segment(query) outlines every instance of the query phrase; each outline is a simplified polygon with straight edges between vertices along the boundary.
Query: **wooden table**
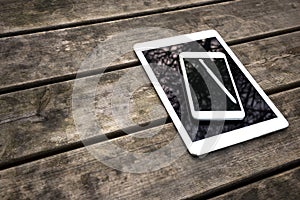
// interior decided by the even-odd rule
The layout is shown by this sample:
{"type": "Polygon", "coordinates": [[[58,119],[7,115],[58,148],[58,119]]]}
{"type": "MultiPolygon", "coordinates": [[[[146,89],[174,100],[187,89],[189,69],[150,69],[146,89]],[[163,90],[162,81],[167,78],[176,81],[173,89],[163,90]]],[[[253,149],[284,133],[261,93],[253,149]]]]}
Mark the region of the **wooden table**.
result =
{"type": "MultiPolygon", "coordinates": [[[[18,1],[0,0],[0,6],[0,135],[0,199],[182,199],[186,198],[243,199],[300,199],[300,128],[300,70],[299,66],[300,42],[300,2],[295,0],[270,0],[266,1],[252,0],[189,0],[185,1],[173,0],[164,1],[154,0],[104,1],[89,0],[66,1],[46,0],[18,1]],[[173,29],[180,34],[195,32],[208,29],[216,29],[228,43],[242,62],[288,120],[290,124],[289,128],[221,150],[211,153],[203,158],[195,158],[186,152],[170,165],[148,173],[127,173],[107,166],[93,157],[84,146],[76,129],[72,113],[72,95],[74,83],[80,64],[98,44],[122,32],[144,26],[173,29]]],[[[150,128],[147,126],[142,130],[134,124],[145,124],[167,118],[167,114],[150,83],[131,97],[136,106],[129,114],[133,124],[120,125],[112,119],[112,106],[108,103],[113,97],[112,88],[126,72],[146,79],[146,75],[133,52],[129,52],[121,59],[109,66],[103,75],[103,80],[97,86],[97,95],[95,99],[96,113],[102,128],[102,133],[108,136],[111,140],[103,142],[99,135],[93,135],[90,145],[101,146],[114,142],[131,151],[147,152],[158,149],[167,143],[169,139],[176,136],[177,132],[170,121],[150,128]],[[159,129],[157,136],[148,139],[135,137],[150,134],[159,129]],[[124,129],[129,130],[134,136],[125,134],[124,129]]],[[[96,68],[81,73],[83,79],[90,79],[102,71],[96,68]]]]}

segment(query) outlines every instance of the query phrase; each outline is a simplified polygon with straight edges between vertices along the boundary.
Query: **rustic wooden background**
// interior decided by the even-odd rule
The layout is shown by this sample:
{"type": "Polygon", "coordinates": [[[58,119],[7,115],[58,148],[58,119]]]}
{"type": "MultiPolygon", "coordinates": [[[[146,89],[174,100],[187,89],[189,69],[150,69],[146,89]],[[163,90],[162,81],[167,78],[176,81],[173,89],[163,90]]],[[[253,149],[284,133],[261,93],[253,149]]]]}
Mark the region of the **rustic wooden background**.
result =
{"type": "MultiPolygon", "coordinates": [[[[300,128],[300,70],[299,66],[300,42],[300,2],[296,0],[251,0],[189,0],[185,1],[173,0],[162,1],[158,0],[101,1],[91,0],[62,1],[56,0],[38,0],[26,1],[0,0],[0,170],[0,199],[170,199],[198,198],[233,199],[300,199],[300,128]],[[219,32],[252,75],[288,120],[290,124],[290,128],[211,153],[203,159],[192,157],[187,152],[171,165],[154,172],[135,174],[122,172],[108,167],[95,159],[84,147],[76,130],[72,113],[72,96],[74,80],[80,64],[99,42],[104,41],[121,32],[144,26],[159,27],[172,29],[181,34],[213,29],[219,32]]],[[[140,131],[136,124],[145,124],[167,118],[167,114],[150,83],[142,91],[138,91],[132,96],[136,106],[130,114],[133,124],[120,125],[112,119],[112,105],[101,103],[113,99],[112,89],[123,74],[130,73],[134,75],[128,82],[147,77],[135,55],[132,51],[109,66],[97,88],[97,95],[95,99],[97,117],[105,134],[114,142],[124,146],[131,151],[152,151],[164,145],[177,134],[171,121],[140,131]],[[122,130],[129,127],[133,135],[146,134],[162,129],[156,136],[150,139],[141,139],[125,134],[122,130]]],[[[82,73],[83,78],[89,80],[103,69],[96,68],[82,73]]],[[[96,148],[106,144],[96,135],[93,144],[96,148]]]]}

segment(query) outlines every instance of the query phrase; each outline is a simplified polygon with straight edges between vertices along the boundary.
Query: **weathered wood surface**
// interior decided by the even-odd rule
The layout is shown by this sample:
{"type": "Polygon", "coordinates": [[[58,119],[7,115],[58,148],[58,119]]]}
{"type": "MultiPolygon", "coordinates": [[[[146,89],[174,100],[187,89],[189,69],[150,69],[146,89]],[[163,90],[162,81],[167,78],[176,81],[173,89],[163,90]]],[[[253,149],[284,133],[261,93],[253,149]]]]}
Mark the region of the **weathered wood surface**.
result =
{"type": "MultiPolygon", "coordinates": [[[[278,0],[270,1],[266,1],[252,0],[254,1],[241,0],[200,7],[193,8],[153,15],[115,21],[79,27],[19,36],[0,39],[0,59],[1,77],[7,77],[0,80],[0,91],[6,91],[17,86],[44,80],[52,80],[58,77],[64,77],[71,74],[75,74],[82,62],[97,44],[101,42],[106,42],[114,36],[120,33],[136,28],[160,27],[174,30],[173,33],[166,34],[166,36],[175,35],[210,29],[216,29],[227,41],[274,31],[287,29],[299,26],[300,6],[293,0],[282,1],[278,0]]],[[[113,64],[122,64],[130,62],[138,61],[132,51],[132,45],[126,45],[121,42],[117,45],[128,48],[129,54],[121,58],[123,59],[117,59],[113,64]]],[[[143,40],[153,39],[158,37],[163,38],[157,32],[150,34],[144,31],[143,40]]],[[[101,66],[97,65],[89,67],[101,68],[101,66]]]]}
{"type": "MultiPolygon", "coordinates": [[[[299,103],[300,88],[272,95],[271,98],[287,118],[290,123],[290,127],[284,130],[211,153],[203,158],[193,158],[187,152],[169,166],[153,172],[137,174],[122,172],[106,166],[91,156],[85,148],[78,149],[1,171],[0,176],[0,199],[50,198],[64,198],[81,199],[85,198],[120,199],[158,199],[162,197],[166,199],[178,199],[195,196],[235,182],[271,169],[292,161],[299,159],[300,151],[299,145],[300,139],[299,130],[300,116],[299,103]]],[[[134,135],[130,135],[105,142],[94,144],[92,147],[100,152],[110,143],[114,142],[130,152],[137,151],[141,153],[154,151],[164,145],[177,134],[172,124],[167,124],[154,138],[153,142],[148,138],[136,138],[138,134],[147,135],[162,127],[156,127],[134,135]]],[[[117,151],[115,156],[122,159],[127,153],[117,151]]],[[[183,149],[183,144],[176,146],[183,149]]],[[[151,160],[144,165],[151,165],[151,160]]]]}
{"type": "Polygon", "coordinates": [[[87,21],[96,20],[100,21],[119,18],[124,18],[139,14],[155,12],[179,8],[186,6],[194,6],[201,5],[204,3],[209,3],[218,2],[218,0],[189,0],[185,1],[175,0],[167,0],[162,1],[154,0],[150,1],[146,0],[141,1],[139,0],[115,1],[103,0],[101,1],[95,0],[90,1],[82,0],[73,1],[69,0],[62,1],[52,0],[35,0],[31,1],[21,0],[17,1],[5,0],[0,0],[0,34],[31,29],[56,26],[87,21]]]}
{"type": "MultiPolygon", "coordinates": [[[[299,3],[293,0],[283,1],[236,1],[204,6],[198,5],[219,0],[159,1],[137,1],[113,3],[109,1],[96,2],[76,1],[48,1],[34,0],[29,2],[0,0],[0,77],[0,92],[9,91],[13,88],[31,83],[47,82],[73,79],[81,63],[98,43],[108,41],[115,35],[131,28],[155,26],[176,30],[170,35],[194,32],[206,29],[216,29],[228,42],[247,37],[299,27],[299,3]],[[39,33],[2,38],[14,32],[25,33],[27,30],[39,33]],[[45,27],[45,30],[57,29],[61,26],[72,28],[41,32],[45,27]],[[174,8],[186,8],[176,12],[174,8]],[[168,10],[172,12],[157,13],[168,10]]],[[[155,199],[161,198],[172,199],[200,196],[216,189],[298,159],[300,155],[299,142],[300,88],[291,90],[272,95],[271,98],[288,119],[291,125],[288,129],[212,153],[201,159],[191,157],[187,152],[171,165],[154,172],[139,174],[126,173],[110,168],[98,162],[84,147],[0,171],[0,199],[41,199],[67,198],[78,199],[89,198],[134,199],[138,198],[155,199]]],[[[74,81],[67,81],[6,94],[0,96],[0,165],[8,161],[56,149],[80,141],[72,115],[72,93],[74,81]]],[[[154,121],[163,122],[167,115],[141,67],[135,65],[138,61],[132,51],[132,45],[126,45],[130,53],[111,64],[124,66],[128,63],[132,68],[105,73],[97,87],[97,94],[94,102],[97,121],[101,126],[102,132],[108,134],[121,129],[133,127],[132,131],[139,130],[138,124],[144,124],[142,132],[89,146],[103,153],[112,142],[131,152],[151,152],[165,145],[178,134],[171,123],[148,129],[147,124],[154,121]],[[129,100],[130,114],[121,116],[122,122],[116,121],[112,113],[116,107],[113,103],[114,89],[122,78],[127,83],[142,81],[144,85],[133,92],[129,100]],[[147,136],[160,132],[152,138],[138,138],[134,136],[147,136]]],[[[271,91],[299,82],[299,56],[300,32],[292,33],[232,46],[235,52],[264,90],[271,91]]],[[[279,191],[298,191],[299,169],[287,172],[233,191],[217,198],[238,198],[267,197],[269,191],[277,197],[294,196],[279,191]]],[[[123,158],[128,154],[121,151],[115,151],[117,158],[123,158]]],[[[147,40],[162,36],[150,34],[142,36],[147,40]]],[[[157,159],[165,159],[170,152],[165,151],[157,159]]],[[[186,150],[181,142],[175,151],[186,150]]],[[[153,158],[148,158],[147,166],[152,164],[153,158]]],[[[84,80],[94,79],[90,77],[84,80]]],[[[102,66],[91,66],[97,68],[102,66]]]]}
{"type": "MultiPolygon", "coordinates": [[[[1,152],[1,163],[14,158],[18,158],[42,151],[46,151],[57,147],[79,141],[80,139],[76,130],[72,114],[72,94],[74,81],[69,81],[22,91],[0,96],[0,106],[1,152]]],[[[104,74],[101,78],[97,87],[97,93],[95,101],[96,107],[95,109],[98,122],[101,126],[102,133],[108,133],[131,126],[135,126],[156,120],[162,119],[162,124],[167,115],[156,94],[150,85],[147,77],[141,66],[123,69],[104,74]],[[141,82],[140,88],[132,88],[132,97],[132,101],[128,102],[124,99],[124,103],[128,103],[130,107],[130,112],[120,115],[122,120],[117,121],[111,111],[119,104],[113,104],[112,101],[116,95],[113,90],[123,85],[128,86],[136,82],[141,82]]],[[[232,48],[264,90],[269,90],[300,80],[300,72],[298,67],[299,61],[299,49],[300,43],[299,36],[300,32],[284,35],[237,45],[232,48]]],[[[87,91],[93,89],[87,87],[87,91]]],[[[87,81],[92,78],[86,78],[87,81]]]]}
{"type": "Polygon", "coordinates": [[[264,179],[260,181],[243,187],[215,198],[212,199],[219,200],[227,199],[236,200],[238,199],[245,200],[261,199],[268,200],[291,200],[300,199],[300,169],[299,167],[281,174],[264,179]]]}

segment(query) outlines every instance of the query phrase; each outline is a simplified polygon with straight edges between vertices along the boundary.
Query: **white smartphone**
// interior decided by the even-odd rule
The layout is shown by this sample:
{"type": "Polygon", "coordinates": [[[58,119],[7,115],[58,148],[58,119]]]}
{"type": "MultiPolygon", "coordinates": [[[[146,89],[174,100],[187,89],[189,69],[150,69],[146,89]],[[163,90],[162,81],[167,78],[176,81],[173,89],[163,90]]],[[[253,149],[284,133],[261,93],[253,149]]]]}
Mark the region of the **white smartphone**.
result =
{"type": "Polygon", "coordinates": [[[179,54],[181,68],[190,109],[193,118],[201,120],[239,120],[245,118],[245,113],[228,63],[225,54],[220,52],[183,52],[179,54]]]}

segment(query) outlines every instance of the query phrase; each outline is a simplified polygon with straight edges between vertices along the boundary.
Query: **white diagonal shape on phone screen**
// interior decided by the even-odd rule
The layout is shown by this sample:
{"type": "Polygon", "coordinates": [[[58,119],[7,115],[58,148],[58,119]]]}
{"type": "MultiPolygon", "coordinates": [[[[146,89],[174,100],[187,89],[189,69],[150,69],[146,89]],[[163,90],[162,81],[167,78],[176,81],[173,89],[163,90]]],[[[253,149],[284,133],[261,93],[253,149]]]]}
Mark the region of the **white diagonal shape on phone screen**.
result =
{"type": "Polygon", "coordinates": [[[202,59],[199,59],[199,60],[204,67],[205,69],[211,77],[223,91],[230,99],[232,102],[236,104],[237,102],[236,100],[226,88],[215,75],[209,68],[202,59]]]}

